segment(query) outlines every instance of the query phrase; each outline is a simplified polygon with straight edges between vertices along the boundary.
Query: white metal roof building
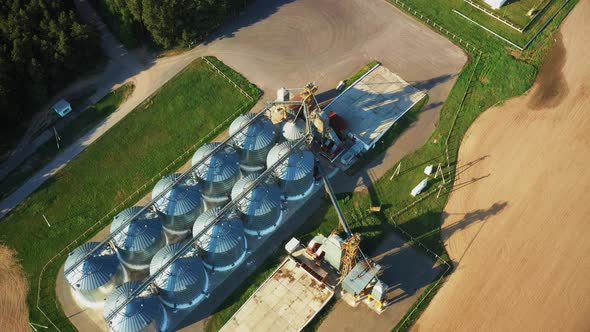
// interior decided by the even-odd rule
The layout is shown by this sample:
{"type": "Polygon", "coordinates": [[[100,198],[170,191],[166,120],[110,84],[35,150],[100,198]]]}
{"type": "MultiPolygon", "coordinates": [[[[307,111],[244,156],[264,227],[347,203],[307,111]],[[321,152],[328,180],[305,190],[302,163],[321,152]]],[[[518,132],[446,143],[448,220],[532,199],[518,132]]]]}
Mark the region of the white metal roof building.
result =
{"type": "Polygon", "coordinates": [[[331,102],[324,110],[329,113],[333,111],[348,122],[348,134],[354,137],[362,144],[365,151],[371,149],[391,127],[399,119],[424,97],[425,93],[413,87],[400,77],[383,66],[378,65],[372,69],[349,87],[331,102]]]}
{"type": "Polygon", "coordinates": [[[72,111],[72,107],[71,107],[70,103],[63,99],[60,99],[56,104],[52,106],[52,109],[61,117],[63,117],[72,111]]]}
{"type": "Polygon", "coordinates": [[[321,310],[333,296],[334,292],[315,278],[290,257],[285,259],[279,267],[250,297],[219,331],[224,332],[237,331],[250,332],[297,332],[302,330],[321,310]]]}
{"type": "Polygon", "coordinates": [[[378,265],[372,267],[368,265],[366,261],[360,260],[350,272],[343,280],[342,285],[343,290],[351,294],[356,295],[360,293],[372,282],[377,278],[377,274],[381,267],[378,265]]]}

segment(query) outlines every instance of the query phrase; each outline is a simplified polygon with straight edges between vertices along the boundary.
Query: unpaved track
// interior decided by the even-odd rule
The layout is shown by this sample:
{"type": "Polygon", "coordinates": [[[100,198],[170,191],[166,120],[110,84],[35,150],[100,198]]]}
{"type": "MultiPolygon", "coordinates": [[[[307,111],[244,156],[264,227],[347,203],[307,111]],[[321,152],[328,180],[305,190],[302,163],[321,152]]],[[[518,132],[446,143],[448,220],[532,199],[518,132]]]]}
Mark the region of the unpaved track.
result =
{"type": "Polygon", "coordinates": [[[16,258],[16,252],[8,247],[0,244],[0,331],[29,331],[28,318],[28,308],[26,303],[26,299],[28,286],[24,273],[16,258]]]}
{"type": "Polygon", "coordinates": [[[590,63],[587,57],[590,40],[590,1],[581,1],[563,24],[555,46],[548,58],[533,89],[525,96],[511,100],[501,107],[488,110],[470,128],[461,146],[458,184],[476,178],[483,178],[453,192],[445,210],[443,237],[450,255],[458,266],[415,325],[414,330],[429,331],[590,331],[590,240],[590,170],[590,63]]]}

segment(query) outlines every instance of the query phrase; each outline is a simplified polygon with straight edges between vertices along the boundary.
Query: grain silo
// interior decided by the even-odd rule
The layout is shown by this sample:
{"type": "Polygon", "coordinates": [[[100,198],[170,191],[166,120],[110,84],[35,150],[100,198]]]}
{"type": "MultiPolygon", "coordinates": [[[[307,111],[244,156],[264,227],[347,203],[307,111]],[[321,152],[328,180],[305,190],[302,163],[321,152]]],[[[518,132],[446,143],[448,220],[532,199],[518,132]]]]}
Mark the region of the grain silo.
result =
{"type": "MultiPolygon", "coordinates": [[[[237,203],[238,213],[244,222],[245,232],[250,235],[258,236],[265,235],[273,231],[279,223],[282,217],[281,200],[282,193],[279,187],[275,184],[263,182],[254,187],[241,199],[237,203]]],[[[253,174],[239,180],[235,185],[232,191],[232,200],[236,200],[238,196],[242,193],[256,180],[258,176],[253,174]]]]}
{"type": "MultiPolygon", "coordinates": [[[[208,289],[209,285],[209,279],[202,260],[197,254],[197,249],[190,248],[174,261],[155,278],[154,283],[158,289],[160,298],[164,304],[172,308],[185,308],[193,306],[203,300],[208,289]]],[[[153,258],[150,265],[150,274],[153,275],[176,254],[181,250],[184,244],[180,243],[164,246],[153,258]]]]}
{"type": "MultiPolygon", "coordinates": [[[[85,305],[92,306],[100,305],[115,286],[123,281],[123,271],[115,252],[113,249],[107,246],[103,246],[87,257],[80,263],[69,273],[65,274],[65,278],[74,290],[77,298],[82,301],[85,305]]],[[[68,254],[64,267],[64,271],[71,269],[75,264],[99,245],[99,242],[88,242],[81,245],[68,254]]]]}
{"type": "MultiPolygon", "coordinates": [[[[265,116],[258,116],[258,118],[249,124],[238,133],[233,139],[233,144],[240,157],[240,166],[244,172],[255,172],[265,169],[266,156],[274,144],[276,135],[274,126],[270,119],[265,116]]],[[[252,113],[248,113],[240,116],[231,123],[229,130],[230,135],[235,134],[240,128],[248,123],[256,115],[252,113]]]]}
{"type": "MultiPolygon", "coordinates": [[[[230,192],[233,186],[240,176],[239,157],[236,151],[231,146],[225,145],[206,160],[195,169],[194,174],[198,178],[203,190],[203,195],[210,200],[227,200],[230,192]]],[[[193,167],[206,156],[216,149],[222,143],[216,142],[205,144],[194,153],[192,160],[193,167]]]]}
{"type": "Polygon", "coordinates": [[[143,212],[115,234],[115,231],[125,223],[130,218],[142,210],[142,206],[135,206],[124,210],[114,217],[111,227],[111,234],[114,234],[113,241],[117,249],[117,253],[123,264],[132,269],[147,269],[151,260],[158,250],[166,244],[166,240],[161,220],[158,214],[148,209],[143,212]]]}
{"type": "MultiPolygon", "coordinates": [[[[229,212],[218,221],[206,230],[196,241],[197,246],[202,250],[202,257],[207,268],[218,271],[223,271],[231,269],[241,263],[245,257],[247,246],[243,224],[235,212],[229,212]]],[[[205,211],[195,222],[193,230],[193,236],[195,237],[211,224],[219,212],[220,208],[205,211]]]]}
{"type": "MultiPolygon", "coordinates": [[[[196,180],[189,177],[185,177],[171,189],[154,204],[162,219],[164,229],[170,234],[175,235],[186,234],[190,232],[193,222],[204,209],[204,205],[201,190],[196,180]]],[[[164,177],[156,184],[152,192],[152,199],[164,191],[173,183],[181,177],[181,174],[172,174],[164,177]]]]}
{"type": "Polygon", "coordinates": [[[285,140],[290,141],[296,141],[300,139],[305,136],[306,132],[306,124],[304,120],[300,119],[291,119],[283,123],[282,131],[282,135],[285,140]]]}
{"type": "Polygon", "coordinates": [[[290,200],[300,199],[310,192],[313,182],[313,172],[315,159],[311,151],[304,148],[297,148],[293,149],[293,143],[289,142],[284,142],[271,149],[267,158],[267,167],[274,165],[283,156],[288,153],[291,153],[282,163],[275,168],[274,174],[278,179],[278,184],[286,198],[290,200]]]}
{"type": "Polygon", "coordinates": [[[149,288],[145,290],[137,296],[133,298],[119,311],[109,318],[115,311],[118,307],[131,298],[134,291],[139,288],[141,282],[135,281],[131,281],[118,286],[107,298],[104,309],[104,317],[111,331],[118,332],[160,331],[166,330],[167,324],[167,314],[164,307],[160,301],[149,288]]]}

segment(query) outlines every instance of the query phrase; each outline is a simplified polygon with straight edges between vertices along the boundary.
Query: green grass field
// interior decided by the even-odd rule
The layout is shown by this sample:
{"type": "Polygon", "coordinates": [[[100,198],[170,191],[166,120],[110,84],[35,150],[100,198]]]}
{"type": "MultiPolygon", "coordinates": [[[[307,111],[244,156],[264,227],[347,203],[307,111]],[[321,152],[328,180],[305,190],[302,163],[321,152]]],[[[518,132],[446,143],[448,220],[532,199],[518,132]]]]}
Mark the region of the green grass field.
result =
{"type": "MultiPolygon", "coordinates": [[[[190,147],[202,139],[208,140],[214,137],[213,128],[237,115],[235,111],[247,112],[262,94],[254,86],[241,82],[248,90],[258,92],[250,99],[238,92],[236,88],[199,59],[191,64],[117,124],[42,186],[0,223],[0,241],[15,249],[27,275],[31,287],[28,299],[31,321],[45,325],[51,325],[35,307],[36,303],[38,275],[47,261],[138,188],[160,172],[167,165],[190,147]],[[46,214],[52,225],[49,229],[41,217],[46,214]]],[[[63,314],[55,295],[55,279],[58,269],[66,258],[63,257],[51,265],[42,282],[41,293],[43,309],[62,330],[74,330],[63,314]]],[[[150,190],[150,186],[139,194],[137,200],[150,190]]],[[[222,70],[229,73],[230,69],[223,65],[222,70]]],[[[178,166],[188,160],[189,154],[178,166]]]]}
{"type": "MultiPolygon", "coordinates": [[[[460,36],[478,46],[482,51],[491,52],[504,52],[505,49],[512,46],[504,42],[453,12],[454,9],[458,11],[520,46],[524,46],[539,30],[551,16],[555,14],[565,2],[567,0],[553,0],[550,4],[529,26],[523,33],[519,32],[461,0],[430,1],[418,0],[397,0],[400,2],[418,11],[424,18],[417,17],[423,20],[427,18],[443,26],[455,34],[460,36]]],[[[543,40],[543,33],[530,45],[533,47],[541,40],[543,40]]],[[[566,7],[570,8],[575,1],[570,1],[566,7]]],[[[388,0],[391,4],[396,4],[396,0],[388,0]]]]}
{"type": "MultiPolygon", "coordinates": [[[[9,195],[21,185],[33,174],[43,167],[52,160],[63,150],[117,109],[122,102],[132,93],[134,88],[133,84],[125,84],[108,94],[81,114],[73,121],[67,125],[64,129],[59,132],[61,149],[57,148],[56,142],[52,139],[44,144],[32,155],[27,158],[26,166],[22,165],[9,174],[0,181],[0,200],[9,195]]],[[[86,96],[86,99],[91,96],[86,96]]],[[[73,100],[72,104],[75,105],[73,100]]]]}

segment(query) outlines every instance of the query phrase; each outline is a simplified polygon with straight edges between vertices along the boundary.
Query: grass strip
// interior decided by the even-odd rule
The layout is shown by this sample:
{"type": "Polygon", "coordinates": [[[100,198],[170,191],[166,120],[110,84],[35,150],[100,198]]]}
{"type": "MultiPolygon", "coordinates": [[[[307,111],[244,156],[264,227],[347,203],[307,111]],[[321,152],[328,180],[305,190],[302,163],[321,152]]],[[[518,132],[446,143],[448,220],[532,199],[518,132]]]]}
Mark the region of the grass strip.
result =
{"type": "Polygon", "coordinates": [[[342,88],[342,92],[343,91],[350,86],[364,75],[370,70],[377,65],[381,63],[380,62],[376,60],[374,60],[364,66],[349,78],[344,81],[344,87],[342,88]]]}

